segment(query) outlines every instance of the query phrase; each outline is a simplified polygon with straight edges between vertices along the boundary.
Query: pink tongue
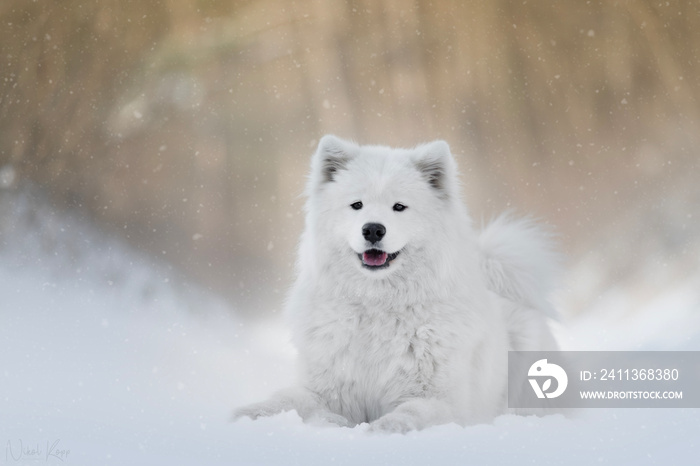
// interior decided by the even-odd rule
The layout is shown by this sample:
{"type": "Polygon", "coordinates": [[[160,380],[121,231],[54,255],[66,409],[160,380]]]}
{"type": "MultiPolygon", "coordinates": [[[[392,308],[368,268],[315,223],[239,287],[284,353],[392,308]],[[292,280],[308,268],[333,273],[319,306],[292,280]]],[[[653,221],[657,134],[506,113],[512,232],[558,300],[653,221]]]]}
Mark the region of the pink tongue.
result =
{"type": "Polygon", "coordinates": [[[366,265],[373,266],[379,266],[384,265],[386,261],[388,256],[386,252],[372,251],[365,251],[363,255],[363,261],[366,265]]]}

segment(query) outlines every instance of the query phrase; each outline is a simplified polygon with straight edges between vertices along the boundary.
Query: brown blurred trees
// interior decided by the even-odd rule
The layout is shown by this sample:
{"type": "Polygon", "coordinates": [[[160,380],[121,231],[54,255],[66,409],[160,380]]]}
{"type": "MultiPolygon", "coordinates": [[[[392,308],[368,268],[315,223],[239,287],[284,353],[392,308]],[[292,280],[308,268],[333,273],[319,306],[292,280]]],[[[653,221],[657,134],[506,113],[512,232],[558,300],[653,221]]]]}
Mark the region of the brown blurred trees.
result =
{"type": "Polygon", "coordinates": [[[3,2],[0,8],[1,19],[0,38],[3,60],[0,117],[2,161],[15,163],[22,175],[35,180],[65,196],[78,200],[95,195],[103,181],[95,179],[104,161],[106,136],[104,124],[135,69],[144,65],[144,49],[162,37],[167,29],[167,20],[163,7],[149,6],[148,2],[131,2],[131,8],[124,8],[125,1],[86,2],[70,0],[58,2],[33,2],[13,1],[3,2]],[[139,15],[132,12],[138,3],[139,15]]]}
{"type": "Polygon", "coordinates": [[[640,0],[609,2],[551,1],[547,2],[350,0],[168,1],[33,2],[6,0],[0,6],[0,167],[10,164],[20,176],[43,185],[58,202],[82,206],[102,222],[137,243],[184,266],[188,271],[237,299],[267,297],[280,301],[270,290],[284,290],[295,241],[301,227],[300,198],[308,157],[316,140],[326,131],[368,142],[408,146],[428,139],[445,138],[458,154],[476,216],[512,206],[549,218],[564,232],[566,244],[573,248],[641,201],[696,168],[700,116],[699,93],[700,4],[693,2],[662,3],[640,0]]]}

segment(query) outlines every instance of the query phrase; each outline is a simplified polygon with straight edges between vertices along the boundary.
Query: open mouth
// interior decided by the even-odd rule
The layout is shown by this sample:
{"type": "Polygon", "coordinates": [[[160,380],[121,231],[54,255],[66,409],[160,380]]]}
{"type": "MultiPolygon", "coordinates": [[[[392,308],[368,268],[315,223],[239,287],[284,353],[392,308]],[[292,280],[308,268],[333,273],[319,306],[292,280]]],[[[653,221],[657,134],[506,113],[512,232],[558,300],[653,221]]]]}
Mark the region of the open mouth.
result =
{"type": "Polygon", "coordinates": [[[363,253],[358,255],[358,256],[362,262],[363,267],[373,270],[384,268],[388,267],[390,262],[394,260],[398,255],[399,251],[390,254],[378,249],[369,249],[363,253]]]}

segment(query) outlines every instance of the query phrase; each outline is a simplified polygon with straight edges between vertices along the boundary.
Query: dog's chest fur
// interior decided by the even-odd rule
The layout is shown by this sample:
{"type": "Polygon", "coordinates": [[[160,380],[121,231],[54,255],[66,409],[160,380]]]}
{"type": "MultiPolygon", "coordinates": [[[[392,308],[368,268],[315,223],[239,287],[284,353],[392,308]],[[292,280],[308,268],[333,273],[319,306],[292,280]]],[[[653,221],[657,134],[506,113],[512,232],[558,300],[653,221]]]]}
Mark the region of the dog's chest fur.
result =
{"type": "Polygon", "coordinates": [[[456,341],[450,341],[450,335],[455,335],[454,323],[442,316],[440,303],[425,305],[354,303],[336,301],[334,306],[312,306],[315,315],[307,321],[315,324],[306,328],[300,350],[305,365],[308,388],[321,395],[328,403],[331,410],[340,413],[353,422],[369,422],[390,411],[402,401],[414,397],[428,397],[436,395],[435,388],[440,386],[440,374],[447,366],[449,355],[454,354],[456,341]]]}

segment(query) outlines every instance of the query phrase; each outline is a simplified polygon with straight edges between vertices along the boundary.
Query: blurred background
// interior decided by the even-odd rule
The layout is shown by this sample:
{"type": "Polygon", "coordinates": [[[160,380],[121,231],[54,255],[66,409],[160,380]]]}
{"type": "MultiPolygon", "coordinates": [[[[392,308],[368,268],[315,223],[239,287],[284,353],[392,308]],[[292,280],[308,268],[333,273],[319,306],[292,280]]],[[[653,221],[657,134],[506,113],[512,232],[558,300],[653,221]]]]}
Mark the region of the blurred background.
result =
{"type": "MultiPolygon", "coordinates": [[[[302,193],[309,160],[319,138],[327,132],[363,143],[409,146],[439,138],[449,141],[461,168],[467,202],[477,222],[507,209],[539,217],[556,228],[568,267],[561,307],[572,316],[586,310],[609,288],[629,290],[632,301],[643,301],[673,283],[698,275],[700,256],[700,169],[700,2],[605,1],[309,0],[220,1],[216,0],[160,0],[45,1],[3,0],[0,4],[0,194],[48,204],[52,213],[80,212],[107,235],[123,238],[133,247],[164,262],[184,276],[225,297],[242,316],[269,316],[281,310],[284,294],[293,279],[294,249],[303,225],[302,193]]],[[[2,216],[2,248],[13,249],[8,239],[17,217],[2,216]]],[[[42,241],[50,243],[52,232],[45,228],[42,241]]],[[[696,294],[691,309],[700,309],[696,294]]]]}

